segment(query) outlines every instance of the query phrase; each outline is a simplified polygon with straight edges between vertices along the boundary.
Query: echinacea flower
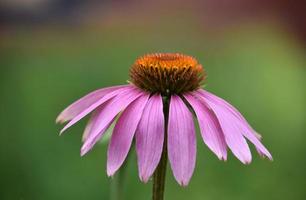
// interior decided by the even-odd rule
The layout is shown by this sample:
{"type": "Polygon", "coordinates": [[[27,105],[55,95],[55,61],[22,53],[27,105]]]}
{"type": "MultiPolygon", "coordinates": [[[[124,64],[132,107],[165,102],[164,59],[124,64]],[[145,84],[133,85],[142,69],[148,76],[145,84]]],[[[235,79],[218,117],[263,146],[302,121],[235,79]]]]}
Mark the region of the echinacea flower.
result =
{"type": "Polygon", "coordinates": [[[130,71],[130,82],[126,85],[105,88],[97,90],[85,96],[68,107],[58,116],[57,121],[61,123],[68,122],[66,126],[62,129],[61,133],[76,123],[88,114],[92,113],[83,135],[83,145],[81,149],[82,156],[88,152],[98,142],[109,127],[119,115],[112,133],[107,154],[107,175],[112,176],[120,167],[126,158],[134,138],[135,138],[139,176],[142,182],[147,182],[154,172],[160,161],[164,145],[166,145],[171,168],[175,178],[180,185],[184,186],[188,184],[193,173],[196,161],[196,133],[193,118],[193,113],[198,121],[202,138],[204,142],[213,153],[221,160],[227,160],[227,146],[244,165],[250,163],[252,158],[247,140],[254,144],[259,154],[272,159],[271,153],[260,143],[260,136],[251,127],[240,113],[234,107],[224,100],[205,90],[200,88],[206,76],[205,72],[197,60],[190,56],[175,53],[167,53],[163,54],[149,54],[137,59],[130,71]]]}

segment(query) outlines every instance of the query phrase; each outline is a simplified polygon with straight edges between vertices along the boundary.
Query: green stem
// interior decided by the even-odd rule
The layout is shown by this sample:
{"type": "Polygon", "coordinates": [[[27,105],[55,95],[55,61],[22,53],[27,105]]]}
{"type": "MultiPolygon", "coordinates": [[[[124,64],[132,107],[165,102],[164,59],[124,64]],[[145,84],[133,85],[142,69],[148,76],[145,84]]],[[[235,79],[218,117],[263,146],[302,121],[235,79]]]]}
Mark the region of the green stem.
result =
{"type": "Polygon", "coordinates": [[[168,120],[169,108],[169,104],[170,98],[167,97],[163,99],[164,119],[165,119],[164,136],[164,141],[162,153],[160,161],[154,173],[153,180],[153,195],[152,199],[155,200],[163,200],[164,198],[165,183],[167,164],[167,132],[168,120]]]}

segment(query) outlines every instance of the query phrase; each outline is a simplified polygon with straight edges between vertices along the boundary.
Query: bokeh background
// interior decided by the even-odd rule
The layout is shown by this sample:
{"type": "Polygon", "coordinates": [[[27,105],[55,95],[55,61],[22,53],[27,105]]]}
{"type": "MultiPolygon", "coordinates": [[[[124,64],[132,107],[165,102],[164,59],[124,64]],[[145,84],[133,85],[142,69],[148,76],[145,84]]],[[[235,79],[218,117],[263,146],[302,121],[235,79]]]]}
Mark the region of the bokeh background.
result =
{"type": "MultiPolygon", "coordinates": [[[[227,162],[221,162],[213,155],[198,136],[198,149],[196,169],[188,187],[182,188],[176,183],[168,166],[165,198],[178,200],[191,199],[199,200],[206,199],[214,200],[265,199],[273,200],[288,199],[301,200],[306,198],[306,147],[305,143],[306,103],[306,47],[306,22],[305,1],[274,0],[266,1],[247,0],[215,1],[211,0],[199,1],[150,1],[122,0],[110,1],[87,0],[0,0],[0,7],[0,148],[0,199],[6,200],[103,199],[111,199],[112,181],[106,174],[106,160],[107,142],[102,142],[82,159],[79,154],[81,143],[81,136],[86,120],[73,127],[62,137],[57,136],[61,127],[54,124],[57,114],[76,99],[97,88],[126,83],[130,66],[139,55],[154,52],[181,52],[195,56],[204,66],[208,74],[206,89],[224,98],[236,106],[248,120],[264,137],[263,141],[275,157],[273,162],[261,159],[253,149],[253,163],[246,167],[230,154],[227,162]]],[[[151,199],[151,182],[143,185],[138,178],[135,152],[133,150],[126,171],[125,186],[120,193],[125,199],[142,200],[151,199]]]]}

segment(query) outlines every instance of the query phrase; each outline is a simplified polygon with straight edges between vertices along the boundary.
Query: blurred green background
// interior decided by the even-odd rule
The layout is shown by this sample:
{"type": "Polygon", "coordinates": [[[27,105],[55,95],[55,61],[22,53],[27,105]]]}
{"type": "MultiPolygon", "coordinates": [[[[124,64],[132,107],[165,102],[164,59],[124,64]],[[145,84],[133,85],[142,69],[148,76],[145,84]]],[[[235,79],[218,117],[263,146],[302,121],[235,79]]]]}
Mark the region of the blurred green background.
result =
{"type": "MultiPolygon", "coordinates": [[[[271,9],[264,14],[250,17],[246,14],[238,15],[239,20],[228,21],[227,16],[204,7],[202,12],[196,1],[192,4],[170,4],[143,2],[139,4],[132,1],[111,3],[104,0],[99,8],[96,1],[90,1],[95,3],[83,5],[48,17],[29,16],[25,18],[14,13],[10,14],[7,4],[2,5],[3,20],[0,33],[0,92],[0,123],[1,144],[0,149],[0,199],[40,200],[69,199],[110,199],[112,179],[106,176],[106,161],[107,143],[100,143],[85,157],[80,158],[81,136],[87,120],[83,120],[61,137],[57,136],[62,125],[55,125],[55,119],[61,110],[78,98],[97,88],[123,84],[129,79],[128,74],[129,68],[136,58],[142,54],[154,52],[179,52],[195,56],[204,66],[208,74],[206,89],[229,101],[243,113],[250,123],[264,137],[263,141],[274,157],[274,162],[261,159],[252,146],[253,162],[246,167],[230,154],[227,162],[221,162],[208,149],[199,137],[196,169],[188,187],[182,188],[176,183],[168,166],[165,198],[178,200],[191,199],[199,200],[206,199],[214,200],[265,199],[273,200],[288,199],[306,199],[306,147],[305,143],[306,101],[306,92],[305,40],[278,16],[270,14],[271,9]]],[[[139,181],[137,170],[135,151],[133,151],[127,166],[125,185],[121,195],[126,199],[151,199],[151,182],[144,184],[139,181]]],[[[239,12],[234,9],[226,12],[233,13],[239,12]]],[[[78,1],[66,1],[72,4],[78,1]]]]}

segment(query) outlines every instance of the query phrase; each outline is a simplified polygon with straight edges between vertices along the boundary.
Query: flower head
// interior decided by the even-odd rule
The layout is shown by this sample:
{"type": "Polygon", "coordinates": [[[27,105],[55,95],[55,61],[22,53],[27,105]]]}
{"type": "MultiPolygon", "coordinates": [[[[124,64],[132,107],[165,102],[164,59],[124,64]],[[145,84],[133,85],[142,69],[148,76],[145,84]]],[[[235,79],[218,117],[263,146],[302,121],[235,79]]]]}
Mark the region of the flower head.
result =
{"type": "Polygon", "coordinates": [[[109,144],[107,156],[107,175],[112,176],[120,167],[126,158],[134,138],[135,138],[139,176],[143,182],[147,182],[154,172],[161,158],[164,144],[167,148],[168,158],[175,178],[180,185],[184,186],[188,184],[193,173],[196,161],[196,141],[193,112],[198,121],[202,138],[204,142],[213,153],[221,160],[227,160],[227,146],[244,165],[250,163],[252,158],[250,150],[246,140],[254,144],[260,155],[273,159],[269,152],[260,141],[260,136],[251,127],[240,113],[234,107],[224,100],[201,88],[205,78],[205,71],[195,58],[186,55],[169,53],[163,54],[148,54],[137,59],[130,71],[130,84],[105,88],[97,90],[85,96],[68,107],[58,116],[57,121],[61,123],[68,122],[61,133],[87,115],[92,113],[83,135],[83,145],[81,149],[81,155],[86,154],[97,142],[118,116],[109,144]]]}
{"type": "Polygon", "coordinates": [[[177,54],[169,53],[162,54],[149,54],[139,58],[135,62],[130,71],[130,75],[132,83],[136,86],[142,89],[151,93],[160,93],[163,95],[175,94],[179,94],[197,89],[200,87],[205,77],[205,73],[203,68],[196,59],[190,56],[185,55],[176,53],[177,54]]]}

